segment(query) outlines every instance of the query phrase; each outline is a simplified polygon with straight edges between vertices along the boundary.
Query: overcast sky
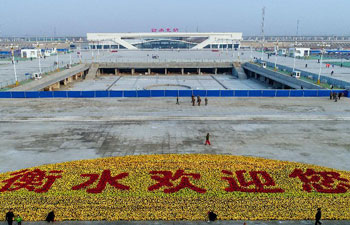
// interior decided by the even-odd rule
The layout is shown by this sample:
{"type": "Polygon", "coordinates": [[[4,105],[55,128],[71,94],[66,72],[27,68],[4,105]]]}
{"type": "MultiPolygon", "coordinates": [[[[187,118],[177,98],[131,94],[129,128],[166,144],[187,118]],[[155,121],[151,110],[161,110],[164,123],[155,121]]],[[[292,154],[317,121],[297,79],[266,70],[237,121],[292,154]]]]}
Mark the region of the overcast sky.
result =
{"type": "Polygon", "coordinates": [[[193,31],[206,32],[243,32],[243,35],[261,35],[262,6],[266,6],[265,27],[265,35],[295,35],[297,28],[297,20],[300,20],[299,35],[350,35],[350,0],[0,0],[0,36],[54,36],[55,32],[57,36],[85,36],[87,32],[150,32],[152,28],[179,28],[179,32],[189,32],[193,31]]]}

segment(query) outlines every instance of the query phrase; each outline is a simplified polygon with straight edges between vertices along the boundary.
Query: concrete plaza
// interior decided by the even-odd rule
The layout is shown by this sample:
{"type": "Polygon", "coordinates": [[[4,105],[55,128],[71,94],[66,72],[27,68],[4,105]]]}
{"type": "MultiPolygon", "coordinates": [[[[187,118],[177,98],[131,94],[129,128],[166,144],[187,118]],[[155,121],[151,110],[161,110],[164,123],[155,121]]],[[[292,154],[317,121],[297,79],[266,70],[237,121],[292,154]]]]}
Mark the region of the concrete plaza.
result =
{"type": "MultiPolygon", "coordinates": [[[[150,99],[134,98],[110,99],[38,99],[32,100],[22,99],[0,100],[0,173],[46,164],[83,159],[92,159],[101,157],[148,154],[189,153],[222,154],[250,156],[313,164],[348,171],[350,167],[348,160],[350,156],[350,99],[344,98],[337,102],[331,101],[327,98],[210,98],[208,106],[191,106],[189,98],[180,98],[180,105],[175,104],[175,98],[154,98],[150,99]],[[209,131],[211,135],[212,146],[204,146],[205,135],[209,131]]],[[[60,225],[154,225],[195,225],[208,224],[204,221],[66,221],[54,223],[60,225]]],[[[301,225],[314,224],[314,221],[247,221],[247,225],[301,225]]],[[[216,225],[242,225],[244,221],[215,221],[216,225]]],[[[326,225],[348,225],[350,221],[321,221],[326,225]]],[[[46,224],[46,222],[27,222],[23,224],[36,225],[46,224]]],[[[0,225],[6,225],[4,221],[0,225]]]]}
{"type": "MultiPolygon", "coordinates": [[[[84,50],[80,51],[78,50],[69,54],[59,54],[58,59],[59,67],[63,67],[70,63],[70,59],[74,63],[78,63],[81,61],[82,63],[101,62],[158,62],[177,61],[181,62],[204,61],[236,61],[239,54],[243,57],[248,57],[248,55],[243,53],[243,55],[237,51],[227,51],[213,52],[209,50],[162,50],[158,51],[150,50],[120,50],[117,52],[90,50],[84,50]],[[80,52],[81,60],[77,53],[80,52]],[[158,56],[155,60],[152,56],[158,56]]],[[[20,61],[16,63],[17,75],[20,80],[25,79],[25,73],[35,73],[39,72],[39,59],[34,59],[32,60],[20,61]]],[[[0,68],[0,82],[10,83],[14,81],[14,68],[11,61],[1,61],[0,68]]],[[[58,67],[53,64],[57,60],[57,56],[51,56],[40,60],[42,72],[48,72],[53,71],[58,67]]]]}
{"type": "Polygon", "coordinates": [[[22,99],[0,100],[0,146],[0,173],[39,165],[83,159],[89,159],[112,156],[151,154],[194,153],[243,155],[307,163],[349,171],[350,167],[348,160],[350,156],[350,113],[349,98],[344,98],[337,102],[332,101],[326,98],[210,98],[208,106],[191,106],[190,98],[180,98],[180,105],[175,104],[176,98],[156,98],[120,99],[116,98],[102,99],[38,99],[32,100],[22,99]],[[205,135],[209,131],[211,135],[212,146],[204,146],[205,135]]]}
{"type": "Polygon", "coordinates": [[[251,79],[241,80],[236,78],[231,75],[165,75],[148,76],[143,75],[129,76],[115,76],[101,76],[92,80],[84,80],[72,83],[66,88],[63,90],[82,90],[86,91],[95,90],[140,90],[147,89],[162,90],[166,89],[179,90],[183,89],[204,90],[225,90],[226,88],[230,89],[239,90],[264,89],[268,89],[269,85],[251,79]]]}

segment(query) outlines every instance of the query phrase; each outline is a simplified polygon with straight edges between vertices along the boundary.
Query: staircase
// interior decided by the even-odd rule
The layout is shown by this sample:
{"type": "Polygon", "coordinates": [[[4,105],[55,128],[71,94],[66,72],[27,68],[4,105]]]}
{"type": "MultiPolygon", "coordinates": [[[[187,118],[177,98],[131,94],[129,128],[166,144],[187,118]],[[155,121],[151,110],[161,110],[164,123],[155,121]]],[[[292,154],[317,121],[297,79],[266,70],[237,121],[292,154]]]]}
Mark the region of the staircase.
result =
{"type": "Polygon", "coordinates": [[[247,77],[241,65],[242,64],[238,62],[234,62],[234,68],[233,75],[239,78],[240,79],[247,79],[247,77]]]}
{"type": "Polygon", "coordinates": [[[91,80],[95,78],[96,78],[97,72],[99,68],[99,64],[95,63],[91,64],[91,65],[89,69],[89,71],[85,78],[87,80],[91,80]]]}

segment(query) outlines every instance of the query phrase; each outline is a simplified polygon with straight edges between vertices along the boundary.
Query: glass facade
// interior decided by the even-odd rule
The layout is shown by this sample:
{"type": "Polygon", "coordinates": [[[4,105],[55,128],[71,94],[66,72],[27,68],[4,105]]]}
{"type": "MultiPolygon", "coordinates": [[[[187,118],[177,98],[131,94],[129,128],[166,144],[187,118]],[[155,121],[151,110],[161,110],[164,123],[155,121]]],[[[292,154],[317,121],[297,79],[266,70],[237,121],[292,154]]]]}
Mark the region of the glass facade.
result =
{"type": "Polygon", "coordinates": [[[136,47],[140,49],[186,49],[194,47],[197,44],[188,43],[180,41],[172,40],[155,40],[153,41],[148,41],[143,43],[135,44],[133,45],[136,47]]]}
{"type": "Polygon", "coordinates": [[[209,44],[205,46],[204,49],[211,49],[209,48],[215,49],[219,49],[217,48],[224,49],[232,49],[232,45],[234,48],[234,49],[238,49],[239,48],[239,44],[233,44],[235,45],[229,44],[209,44]]]}

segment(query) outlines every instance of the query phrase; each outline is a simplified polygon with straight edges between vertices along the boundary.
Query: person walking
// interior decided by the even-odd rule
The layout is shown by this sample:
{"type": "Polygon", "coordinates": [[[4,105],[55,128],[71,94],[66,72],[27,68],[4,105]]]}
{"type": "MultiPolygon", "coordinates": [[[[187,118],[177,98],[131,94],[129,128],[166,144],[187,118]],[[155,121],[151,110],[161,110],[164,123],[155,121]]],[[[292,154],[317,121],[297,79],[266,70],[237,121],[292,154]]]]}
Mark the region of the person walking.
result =
{"type": "Polygon", "coordinates": [[[54,222],[55,216],[54,211],[50,211],[52,212],[49,212],[46,218],[46,220],[48,223],[53,222],[54,222]]]}
{"type": "Polygon", "coordinates": [[[308,66],[308,64],[305,64],[305,68],[309,67],[308,66]]]}
{"type": "Polygon", "coordinates": [[[176,104],[179,105],[179,97],[177,95],[176,104]]]}
{"type": "Polygon", "coordinates": [[[205,145],[208,145],[206,144],[211,145],[210,140],[210,134],[208,133],[207,132],[205,145]]]}
{"type": "Polygon", "coordinates": [[[217,216],[214,212],[210,211],[208,213],[208,222],[212,222],[216,220],[217,218],[217,216]]]}
{"type": "Polygon", "coordinates": [[[10,211],[6,213],[6,220],[8,223],[8,225],[12,225],[14,217],[13,209],[12,208],[9,210],[10,211]]]}
{"type": "Polygon", "coordinates": [[[192,97],[192,106],[195,106],[195,98],[193,94],[192,97]]]}
{"type": "Polygon", "coordinates": [[[332,69],[331,73],[331,77],[334,73],[334,72],[332,69]]]}
{"type": "Polygon", "coordinates": [[[342,96],[343,98],[343,94],[344,93],[340,92],[339,91],[338,96],[339,101],[341,98],[342,96]]]}
{"type": "Polygon", "coordinates": [[[208,104],[208,99],[209,98],[205,97],[205,106],[209,105],[208,104]]]}
{"type": "Polygon", "coordinates": [[[198,106],[200,106],[201,102],[201,99],[199,95],[198,94],[197,99],[198,106]]]}
{"type": "Polygon", "coordinates": [[[320,222],[321,216],[321,208],[319,208],[318,207],[317,212],[315,216],[315,221],[316,219],[315,224],[315,225],[319,225],[323,224],[320,222]]]}
{"type": "Polygon", "coordinates": [[[18,225],[21,225],[22,219],[19,214],[18,216],[17,214],[17,216],[16,220],[18,225]]]}

